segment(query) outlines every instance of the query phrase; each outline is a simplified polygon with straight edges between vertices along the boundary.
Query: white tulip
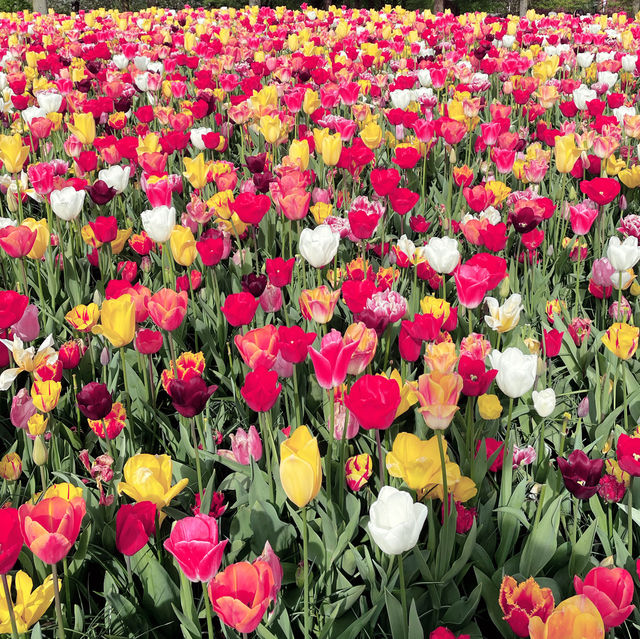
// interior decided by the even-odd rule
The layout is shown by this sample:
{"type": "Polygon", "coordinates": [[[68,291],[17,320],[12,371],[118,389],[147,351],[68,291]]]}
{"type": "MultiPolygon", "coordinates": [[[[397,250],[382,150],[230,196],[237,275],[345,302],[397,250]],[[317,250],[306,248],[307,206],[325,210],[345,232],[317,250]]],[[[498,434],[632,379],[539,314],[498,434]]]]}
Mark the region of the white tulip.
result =
{"type": "Polygon", "coordinates": [[[534,407],[539,416],[543,418],[550,416],[553,412],[556,406],[556,397],[555,392],[552,388],[548,388],[541,391],[533,391],[532,396],[534,407]]]}
{"type": "Polygon", "coordinates": [[[62,189],[52,191],[50,195],[50,203],[53,211],[56,216],[65,221],[70,221],[76,219],[79,215],[82,209],[84,203],[86,192],[85,190],[78,191],[72,187],[66,187],[62,189]]]}
{"type": "Polygon", "coordinates": [[[617,271],[625,271],[628,269],[633,268],[640,259],[640,249],[638,246],[638,239],[633,236],[627,237],[622,243],[618,237],[614,236],[609,239],[606,256],[612,267],[617,271]]]}
{"type": "Polygon", "coordinates": [[[41,92],[36,95],[39,107],[47,113],[57,112],[60,108],[62,103],[62,95],[58,93],[46,91],[47,92],[41,92]]]}
{"type": "Polygon", "coordinates": [[[509,347],[503,352],[494,349],[488,355],[492,368],[497,369],[496,383],[502,392],[510,398],[517,399],[532,389],[535,382],[537,366],[537,356],[532,354],[526,355],[517,348],[509,347]]]}
{"type": "Polygon", "coordinates": [[[413,92],[408,89],[403,90],[399,89],[390,93],[390,97],[394,108],[405,110],[413,100],[413,92]]]}
{"type": "Polygon", "coordinates": [[[118,54],[113,56],[112,60],[115,66],[121,71],[127,68],[129,64],[129,61],[127,57],[121,54],[118,54]]]}
{"type": "Polygon", "coordinates": [[[140,71],[147,71],[150,60],[147,56],[136,56],[133,61],[136,68],[140,71]]]}
{"type": "Polygon", "coordinates": [[[47,113],[43,108],[32,106],[22,111],[22,117],[24,121],[27,125],[30,125],[32,120],[36,118],[42,118],[46,117],[47,113]]]}
{"type": "Polygon", "coordinates": [[[190,141],[193,146],[200,151],[204,151],[206,147],[203,141],[203,136],[209,133],[213,132],[213,129],[206,127],[199,127],[195,128],[192,128],[190,132],[190,141]]]}
{"type": "Polygon", "coordinates": [[[622,68],[624,72],[630,73],[634,72],[636,67],[637,59],[637,55],[627,54],[629,55],[625,55],[621,58],[622,68]]]}
{"type": "Polygon", "coordinates": [[[579,110],[586,110],[586,103],[597,98],[597,94],[595,90],[589,88],[585,85],[582,85],[573,91],[573,97],[574,103],[579,110]]]}
{"type": "Polygon", "coordinates": [[[606,84],[610,90],[616,83],[618,79],[618,74],[613,72],[606,71],[602,71],[597,74],[599,84],[600,83],[606,84]]]}
{"type": "Polygon", "coordinates": [[[583,52],[576,55],[576,60],[578,64],[581,68],[586,68],[590,66],[593,62],[594,58],[594,54],[587,52],[583,52]]]}
{"type": "Polygon", "coordinates": [[[146,232],[152,240],[158,243],[164,243],[169,239],[176,223],[176,211],[174,207],[160,206],[152,209],[143,211],[141,216],[143,227],[146,232]]]}
{"type": "Polygon", "coordinates": [[[431,267],[437,272],[441,274],[450,274],[455,269],[459,262],[460,258],[460,254],[458,250],[458,242],[453,238],[447,237],[439,238],[433,236],[424,248],[424,254],[431,267]]]}
{"type": "Polygon", "coordinates": [[[131,170],[129,166],[123,167],[118,165],[114,165],[106,169],[99,170],[98,179],[102,180],[110,187],[115,189],[117,194],[119,194],[125,191],[128,185],[131,170]]]}
{"type": "Polygon", "coordinates": [[[306,228],[301,232],[299,240],[299,251],[302,256],[309,264],[315,268],[321,268],[331,262],[337,253],[338,248],[340,241],[340,234],[334,231],[327,225],[323,224],[314,229],[306,228]]]}
{"type": "Polygon", "coordinates": [[[380,491],[378,498],[371,506],[369,512],[370,520],[367,526],[368,533],[375,544],[385,553],[391,555],[398,555],[413,548],[416,544],[427,516],[428,510],[427,506],[421,503],[415,503],[409,493],[397,489],[390,486],[384,486],[380,491]]]}
{"type": "Polygon", "coordinates": [[[485,297],[485,301],[488,307],[489,315],[485,315],[484,319],[488,327],[500,333],[508,332],[517,326],[523,306],[521,303],[522,299],[520,294],[513,294],[500,306],[498,300],[492,297],[485,297]]]}

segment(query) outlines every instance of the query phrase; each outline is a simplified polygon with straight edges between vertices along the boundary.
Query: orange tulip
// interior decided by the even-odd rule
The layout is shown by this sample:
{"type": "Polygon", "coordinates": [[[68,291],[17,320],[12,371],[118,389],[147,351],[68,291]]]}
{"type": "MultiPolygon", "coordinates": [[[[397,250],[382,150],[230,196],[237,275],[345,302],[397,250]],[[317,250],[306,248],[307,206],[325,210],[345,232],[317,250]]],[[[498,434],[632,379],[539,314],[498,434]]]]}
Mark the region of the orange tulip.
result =
{"type": "Polygon", "coordinates": [[[595,605],[585,595],[578,595],[562,601],[545,622],[539,617],[532,617],[529,623],[529,633],[530,639],[603,639],[605,635],[604,622],[595,605]]]}
{"type": "Polygon", "coordinates": [[[26,224],[14,227],[10,226],[4,228],[0,233],[0,246],[10,257],[17,258],[22,258],[28,255],[32,249],[37,238],[37,231],[30,229],[26,224]]]}
{"type": "Polygon", "coordinates": [[[19,517],[21,529],[25,543],[36,556],[47,564],[55,564],[66,556],[78,537],[82,520],[86,511],[85,500],[81,497],[76,497],[68,501],[59,497],[46,498],[35,504],[26,503],[19,508],[19,517]]]}
{"type": "Polygon", "coordinates": [[[302,315],[305,319],[312,319],[321,324],[325,324],[332,319],[335,307],[340,296],[340,289],[333,292],[325,285],[312,289],[306,289],[301,291],[299,302],[302,315]]]}
{"type": "Polygon", "coordinates": [[[188,294],[185,290],[177,293],[171,289],[165,288],[157,292],[149,299],[148,308],[151,318],[158,327],[168,331],[172,331],[178,328],[181,324],[185,316],[188,302],[188,294]]]}
{"type": "Polygon", "coordinates": [[[512,576],[505,576],[502,582],[499,595],[499,603],[504,615],[503,619],[507,622],[516,635],[520,637],[529,637],[529,620],[537,616],[541,621],[545,622],[554,609],[554,599],[552,591],[548,588],[541,588],[535,580],[531,577],[519,585],[512,576]]]}
{"type": "Polygon", "coordinates": [[[254,370],[259,366],[263,366],[269,370],[274,364],[278,353],[278,332],[275,326],[270,324],[263,327],[248,331],[244,336],[240,335],[236,335],[234,339],[235,344],[238,349],[245,364],[254,370]]]}
{"type": "Polygon", "coordinates": [[[447,428],[452,420],[455,412],[460,409],[457,405],[463,384],[463,378],[456,373],[443,373],[436,371],[431,373],[421,375],[418,380],[418,388],[415,392],[420,404],[419,410],[429,427],[436,430],[443,430],[447,428]]]}

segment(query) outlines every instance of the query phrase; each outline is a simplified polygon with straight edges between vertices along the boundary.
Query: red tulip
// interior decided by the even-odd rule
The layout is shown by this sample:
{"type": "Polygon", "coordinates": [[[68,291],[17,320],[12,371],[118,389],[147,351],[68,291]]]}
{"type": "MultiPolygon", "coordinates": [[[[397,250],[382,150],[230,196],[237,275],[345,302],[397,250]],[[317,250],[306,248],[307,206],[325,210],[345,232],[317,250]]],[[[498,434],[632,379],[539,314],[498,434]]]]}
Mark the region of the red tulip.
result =
{"type": "Polygon", "coordinates": [[[542,352],[547,357],[554,357],[558,355],[561,349],[564,332],[556,329],[549,330],[543,329],[542,352]]]}
{"type": "Polygon", "coordinates": [[[469,309],[473,309],[480,305],[486,293],[489,289],[489,284],[491,275],[487,269],[466,263],[459,266],[454,272],[454,277],[459,301],[461,305],[469,309]]]}
{"type": "Polygon", "coordinates": [[[275,403],[282,389],[282,385],[278,383],[278,375],[276,371],[269,371],[263,367],[259,367],[247,374],[244,385],[241,389],[241,394],[250,408],[256,412],[265,412],[270,410],[275,403]]]}
{"type": "Polygon", "coordinates": [[[156,353],[162,348],[163,342],[163,337],[162,332],[151,329],[142,329],[137,332],[134,344],[136,349],[139,353],[147,355],[156,353]]]}
{"type": "Polygon", "coordinates": [[[398,185],[400,181],[400,174],[395,168],[385,169],[378,168],[371,171],[370,180],[373,188],[376,194],[383,197],[389,195],[398,185]]]}
{"type": "Polygon", "coordinates": [[[167,391],[172,401],[174,409],[180,414],[185,417],[193,417],[201,413],[204,409],[210,397],[217,389],[217,385],[207,385],[205,381],[200,377],[196,375],[185,379],[170,379],[167,391]]]}
{"type": "Polygon", "coordinates": [[[461,355],[458,365],[458,371],[463,379],[463,386],[462,393],[467,396],[473,396],[477,397],[486,393],[491,383],[496,376],[498,371],[494,369],[487,371],[485,365],[484,360],[471,357],[467,355],[461,355]]]}
{"type": "Polygon", "coordinates": [[[269,210],[271,206],[271,199],[267,195],[245,192],[238,195],[232,205],[232,209],[245,224],[250,224],[255,226],[259,225],[262,219],[269,210]]]}
{"type": "Polygon", "coordinates": [[[222,562],[224,550],[227,544],[227,540],[220,542],[218,538],[218,525],[215,518],[204,514],[199,514],[192,517],[187,517],[180,520],[175,524],[168,539],[164,543],[165,549],[174,556],[185,576],[192,582],[209,582],[216,575],[222,562]]]}
{"type": "Polygon", "coordinates": [[[21,319],[29,303],[29,299],[26,295],[22,295],[12,290],[0,290],[0,331],[10,327],[21,319]]]}
{"type": "Polygon", "coordinates": [[[123,504],[119,509],[116,515],[116,546],[119,552],[128,556],[134,555],[145,546],[150,536],[155,535],[155,527],[156,505],[149,501],[143,501],[133,504],[123,504]]]}
{"type": "Polygon", "coordinates": [[[164,288],[154,294],[148,301],[147,305],[150,317],[158,327],[167,331],[172,331],[177,329],[183,321],[186,313],[188,301],[188,294],[185,290],[177,294],[173,289],[164,288]]]}
{"type": "Polygon", "coordinates": [[[295,258],[291,258],[287,260],[277,257],[278,258],[267,259],[265,264],[266,268],[266,272],[270,283],[275,286],[281,288],[290,284],[292,275],[293,268],[295,264],[295,258]]]}
{"type": "Polygon", "coordinates": [[[396,188],[388,195],[391,206],[395,212],[400,215],[404,215],[410,211],[418,202],[420,198],[420,195],[406,188],[396,188]]]}
{"type": "Polygon", "coordinates": [[[492,255],[489,253],[477,253],[466,261],[466,265],[471,266],[485,268],[489,273],[489,279],[487,285],[487,290],[491,290],[498,286],[507,276],[507,263],[504,258],[492,255]]]}
{"type": "Polygon", "coordinates": [[[55,564],[66,556],[78,537],[83,517],[86,511],[86,505],[83,497],[78,497],[68,500],[58,497],[44,498],[36,504],[27,503],[22,505],[18,511],[22,535],[25,543],[37,558],[48,564],[55,564]]]}
{"type": "Polygon", "coordinates": [[[628,571],[623,568],[610,568],[600,566],[590,569],[583,582],[578,576],[574,576],[574,587],[578,595],[584,595],[589,598],[598,610],[602,618],[607,632],[611,629],[622,624],[633,611],[635,606],[631,604],[634,592],[634,585],[632,577],[628,571]]]}
{"type": "Polygon", "coordinates": [[[381,375],[364,375],[355,382],[345,399],[345,405],[364,429],[376,429],[383,430],[388,428],[394,420],[398,406],[400,405],[401,399],[398,383],[381,375]]]}
{"type": "Polygon", "coordinates": [[[594,202],[600,206],[606,205],[614,200],[620,192],[621,186],[617,179],[611,178],[604,178],[598,177],[591,180],[581,180],[580,187],[581,192],[594,202]]]}
{"type": "Polygon", "coordinates": [[[621,469],[633,476],[640,476],[640,437],[633,437],[623,433],[618,438],[616,448],[617,461],[621,469]]]}
{"type": "Polygon", "coordinates": [[[280,354],[285,361],[295,364],[300,363],[306,359],[309,347],[316,338],[316,333],[312,332],[308,333],[298,326],[293,326],[289,327],[283,326],[278,327],[279,349],[280,354]]]}
{"type": "Polygon", "coordinates": [[[257,559],[253,564],[246,562],[235,563],[229,566],[222,572],[218,573],[210,583],[208,589],[209,595],[215,612],[224,624],[233,628],[242,633],[249,633],[255,630],[261,621],[272,599],[272,593],[274,582],[273,573],[268,563],[257,559]]]}
{"type": "Polygon", "coordinates": [[[18,513],[17,508],[2,508],[0,511],[0,574],[5,575],[13,568],[23,545],[23,540],[20,528],[18,513]]]}
{"type": "Polygon", "coordinates": [[[240,292],[242,293],[231,294],[227,296],[224,303],[220,308],[230,325],[237,327],[250,324],[253,320],[259,301],[254,296],[247,292],[240,292]]]}
{"type": "MultiPolygon", "coordinates": [[[[110,243],[116,239],[118,230],[117,225],[117,219],[113,216],[98,216],[94,221],[90,221],[89,224],[97,241],[104,243],[110,243]]],[[[108,201],[114,196],[111,196],[108,201]]],[[[115,189],[113,193],[115,196],[115,189]]]]}

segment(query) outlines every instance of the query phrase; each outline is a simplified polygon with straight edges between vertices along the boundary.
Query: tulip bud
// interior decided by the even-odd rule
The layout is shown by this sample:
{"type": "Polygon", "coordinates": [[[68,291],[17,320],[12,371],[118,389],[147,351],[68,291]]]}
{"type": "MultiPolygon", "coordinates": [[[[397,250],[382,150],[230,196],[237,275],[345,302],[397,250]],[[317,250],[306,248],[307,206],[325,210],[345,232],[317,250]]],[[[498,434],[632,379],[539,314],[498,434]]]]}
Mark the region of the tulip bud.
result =
{"type": "Polygon", "coordinates": [[[510,283],[509,278],[507,275],[502,281],[499,287],[499,293],[500,297],[505,298],[509,295],[510,289],[510,283]]]}
{"type": "Polygon", "coordinates": [[[102,366],[107,366],[111,358],[108,348],[105,346],[102,350],[100,356],[100,362],[102,366]]]}
{"type": "Polygon", "coordinates": [[[32,457],[34,463],[38,466],[44,466],[47,462],[48,456],[48,452],[46,447],[43,442],[42,437],[38,436],[34,443],[32,457]]]}
{"type": "Polygon", "coordinates": [[[304,584],[304,567],[302,563],[302,561],[298,566],[295,573],[295,581],[296,585],[298,588],[302,588],[304,584]]]}
{"type": "Polygon", "coordinates": [[[589,400],[588,396],[583,398],[580,402],[578,406],[577,413],[578,417],[583,418],[589,414],[589,400]]]}

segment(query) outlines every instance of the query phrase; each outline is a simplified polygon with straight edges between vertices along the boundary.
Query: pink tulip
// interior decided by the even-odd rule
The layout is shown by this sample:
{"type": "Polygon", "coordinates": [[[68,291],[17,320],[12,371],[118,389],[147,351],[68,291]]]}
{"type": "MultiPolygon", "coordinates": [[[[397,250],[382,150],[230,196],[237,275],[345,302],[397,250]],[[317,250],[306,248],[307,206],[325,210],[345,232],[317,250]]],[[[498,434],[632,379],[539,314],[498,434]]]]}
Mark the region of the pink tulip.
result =
{"type": "Polygon", "coordinates": [[[207,515],[199,514],[193,517],[187,517],[180,520],[175,524],[169,537],[164,543],[165,549],[173,555],[187,578],[193,582],[209,582],[217,573],[221,564],[227,541],[218,542],[218,527],[216,519],[207,515]]]}
{"type": "Polygon", "coordinates": [[[248,432],[239,427],[234,435],[231,435],[232,449],[233,456],[237,462],[243,465],[249,465],[251,457],[256,461],[260,460],[263,452],[261,439],[255,427],[251,425],[248,432]]]}
{"type": "Polygon", "coordinates": [[[325,389],[335,388],[344,382],[351,357],[353,353],[358,347],[360,340],[355,341],[347,345],[339,331],[333,329],[321,339],[321,348],[319,352],[309,346],[309,354],[312,360],[318,384],[325,389]]]}

